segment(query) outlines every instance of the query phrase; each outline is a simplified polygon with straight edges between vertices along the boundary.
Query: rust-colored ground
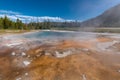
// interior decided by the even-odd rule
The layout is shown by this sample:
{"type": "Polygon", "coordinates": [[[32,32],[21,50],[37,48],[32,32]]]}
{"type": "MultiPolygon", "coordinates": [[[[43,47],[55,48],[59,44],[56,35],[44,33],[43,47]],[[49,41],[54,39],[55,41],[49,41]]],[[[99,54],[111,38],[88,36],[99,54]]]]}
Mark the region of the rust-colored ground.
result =
{"type": "MultiPolygon", "coordinates": [[[[0,53],[0,80],[120,80],[120,71],[119,73],[120,65],[120,55],[118,54],[105,54],[105,52],[97,52],[99,51],[92,49],[96,47],[96,43],[93,40],[81,41],[78,42],[70,40],[72,41],[60,41],[58,44],[54,45],[42,45],[36,48],[25,51],[26,55],[21,56],[20,53],[16,53],[16,55],[11,55],[11,54],[13,51],[13,49],[6,48],[1,50],[0,53]],[[70,49],[74,50],[72,52],[73,54],[63,57],[57,58],[55,54],[55,51],[63,52],[67,50],[72,50],[70,49]],[[26,60],[30,62],[30,64],[26,66],[22,62],[26,60]]],[[[99,38],[97,38],[96,41],[101,42],[106,42],[113,41],[113,39],[101,37],[99,38]]],[[[117,47],[120,44],[116,44],[117,47]]],[[[62,54],[64,53],[59,53],[62,54]]]]}

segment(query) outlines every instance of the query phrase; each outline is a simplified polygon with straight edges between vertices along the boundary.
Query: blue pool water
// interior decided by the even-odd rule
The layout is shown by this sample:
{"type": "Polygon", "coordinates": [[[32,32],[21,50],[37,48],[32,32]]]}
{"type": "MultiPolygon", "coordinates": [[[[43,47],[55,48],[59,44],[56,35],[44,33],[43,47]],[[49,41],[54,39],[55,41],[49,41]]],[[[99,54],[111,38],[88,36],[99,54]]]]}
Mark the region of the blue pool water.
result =
{"type": "Polygon", "coordinates": [[[39,31],[41,32],[37,32],[23,35],[23,37],[28,38],[63,38],[74,37],[78,35],[74,32],[61,32],[47,31],[39,31]]]}
{"type": "Polygon", "coordinates": [[[42,40],[42,39],[46,40],[44,39],[50,40],[54,40],[52,39],[56,40],[54,39],[59,40],[63,39],[61,40],[66,39],[84,39],[95,38],[96,36],[96,34],[88,32],[81,32],[67,31],[40,31],[38,32],[28,33],[21,36],[28,39],[32,39],[30,40],[35,39],[42,40]]]}

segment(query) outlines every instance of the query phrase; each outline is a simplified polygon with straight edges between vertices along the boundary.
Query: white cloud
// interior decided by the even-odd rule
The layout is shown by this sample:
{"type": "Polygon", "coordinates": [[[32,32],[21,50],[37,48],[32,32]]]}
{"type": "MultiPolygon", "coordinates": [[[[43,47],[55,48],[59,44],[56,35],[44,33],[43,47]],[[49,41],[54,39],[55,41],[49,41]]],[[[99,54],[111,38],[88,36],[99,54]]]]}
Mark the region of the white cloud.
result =
{"type": "Polygon", "coordinates": [[[11,11],[4,10],[0,10],[0,17],[4,17],[5,15],[12,20],[14,20],[14,21],[18,18],[24,22],[26,23],[33,22],[41,22],[49,20],[49,21],[56,22],[60,22],[69,21],[67,22],[76,21],[74,20],[67,20],[59,17],[55,17],[43,16],[41,17],[33,16],[21,15],[20,13],[11,11]]]}
{"type": "Polygon", "coordinates": [[[15,14],[13,15],[21,14],[19,12],[15,12],[7,10],[0,10],[0,13],[5,14],[15,14]]]}

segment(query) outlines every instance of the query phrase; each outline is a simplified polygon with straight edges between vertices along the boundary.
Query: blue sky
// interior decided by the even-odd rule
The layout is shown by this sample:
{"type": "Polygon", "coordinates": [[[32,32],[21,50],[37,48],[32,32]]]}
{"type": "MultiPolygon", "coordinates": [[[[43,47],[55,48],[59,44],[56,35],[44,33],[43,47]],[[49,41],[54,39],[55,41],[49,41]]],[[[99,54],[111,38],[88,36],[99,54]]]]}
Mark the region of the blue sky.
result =
{"type": "Polygon", "coordinates": [[[101,14],[102,13],[106,10],[120,3],[120,0],[0,0],[0,10],[1,10],[0,12],[4,12],[5,11],[9,13],[12,12],[17,14],[18,13],[22,15],[31,16],[38,16],[42,17],[42,16],[59,17],[65,19],[74,20],[78,20],[83,21],[91,18],[101,14]]]}

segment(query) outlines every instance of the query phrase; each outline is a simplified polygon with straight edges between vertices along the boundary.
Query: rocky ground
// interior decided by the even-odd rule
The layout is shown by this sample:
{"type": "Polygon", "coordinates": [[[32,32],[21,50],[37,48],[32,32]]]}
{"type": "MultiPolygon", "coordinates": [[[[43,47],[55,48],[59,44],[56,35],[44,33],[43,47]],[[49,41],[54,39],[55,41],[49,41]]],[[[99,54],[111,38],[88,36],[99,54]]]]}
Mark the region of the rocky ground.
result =
{"type": "Polygon", "coordinates": [[[0,50],[0,80],[120,80],[120,39],[115,37],[111,37],[103,35],[98,35],[96,38],[83,40],[82,39],[78,40],[73,40],[75,39],[69,40],[61,40],[52,42],[48,41],[40,42],[42,41],[35,41],[24,39],[16,39],[12,40],[7,38],[3,39],[3,37],[1,37],[0,50]]]}

